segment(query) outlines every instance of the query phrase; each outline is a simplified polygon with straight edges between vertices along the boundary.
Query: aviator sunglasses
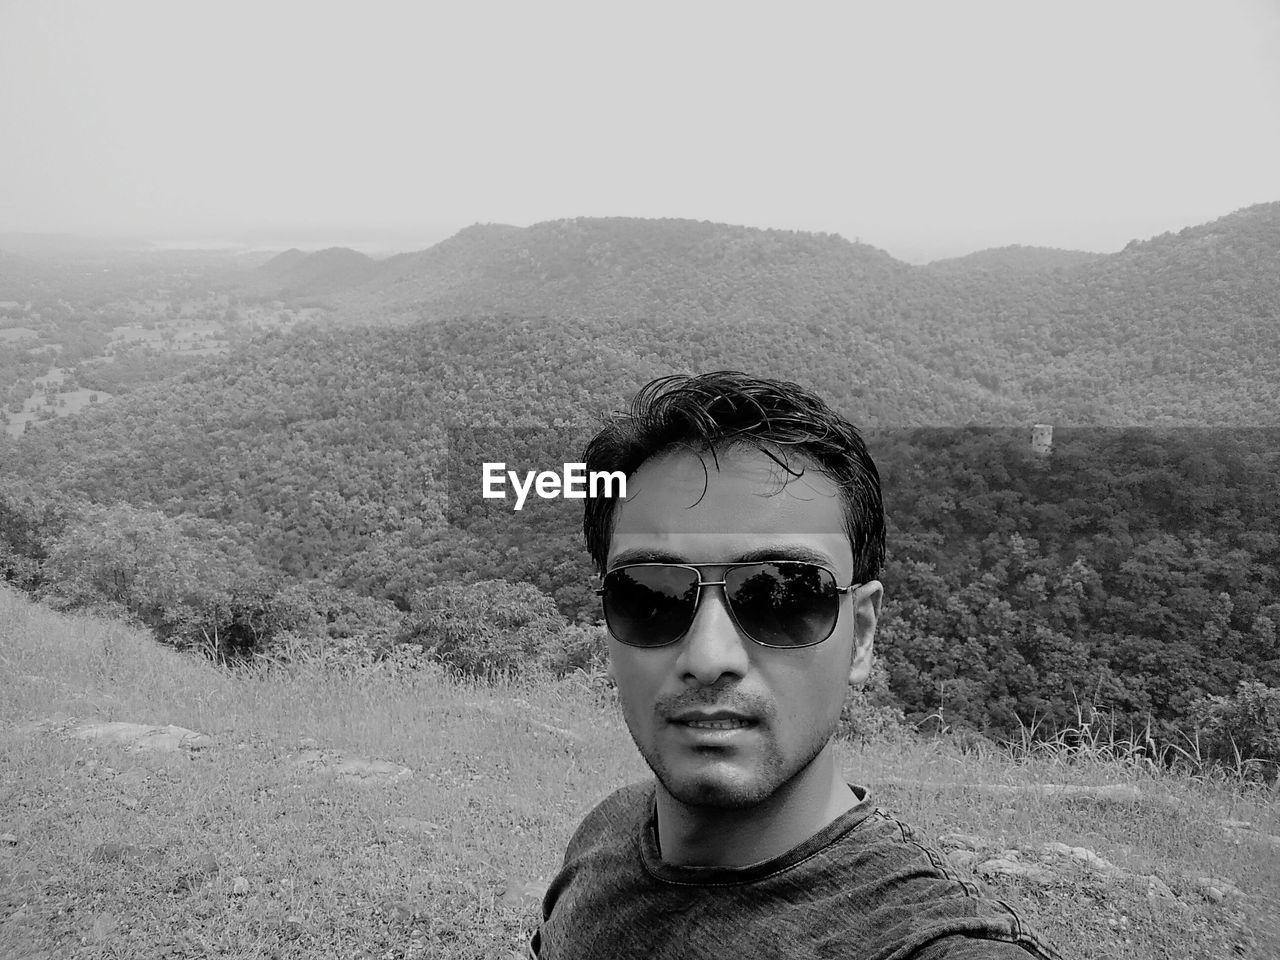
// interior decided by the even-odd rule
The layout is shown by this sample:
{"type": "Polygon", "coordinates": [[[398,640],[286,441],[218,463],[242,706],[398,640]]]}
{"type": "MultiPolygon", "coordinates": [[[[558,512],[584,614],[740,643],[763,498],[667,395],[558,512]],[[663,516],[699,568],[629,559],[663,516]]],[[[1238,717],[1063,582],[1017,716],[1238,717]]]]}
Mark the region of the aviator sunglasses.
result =
{"type": "Polygon", "coordinates": [[[616,640],[634,647],[661,647],[677,642],[687,633],[695,618],[703,587],[722,586],[731,618],[745,636],[763,646],[777,648],[801,648],[821,643],[831,635],[838,619],[841,596],[861,585],[856,583],[840,588],[831,570],[811,562],[782,560],[723,565],[723,580],[702,580],[698,566],[668,563],[637,563],[620,566],[606,573],[597,594],[602,597],[606,624],[616,640]]]}

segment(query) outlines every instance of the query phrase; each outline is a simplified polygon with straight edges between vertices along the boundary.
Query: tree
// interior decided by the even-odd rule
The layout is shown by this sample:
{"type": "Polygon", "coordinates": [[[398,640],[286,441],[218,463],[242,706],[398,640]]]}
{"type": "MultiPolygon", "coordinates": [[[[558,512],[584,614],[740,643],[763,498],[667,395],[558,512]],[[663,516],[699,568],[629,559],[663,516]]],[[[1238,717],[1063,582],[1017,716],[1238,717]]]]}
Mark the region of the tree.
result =
{"type": "Polygon", "coordinates": [[[125,612],[152,629],[162,638],[184,646],[202,647],[216,659],[226,658],[224,632],[234,612],[236,596],[247,585],[267,579],[265,574],[246,548],[237,545],[218,524],[189,517],[173,517],[119,503],[106,506],[89,506],[50,544],[45,567],[47,599],[64,608],[101,608],[125,612]]]}
{"type": "Polygon", "coordinates": [[[1232,696],[1210,696],[1196,704],[1198,718],[1206,735],[1202,745],[1208,757],[1228,764],[1253,762],[1265,779],[1273,780],[1280,776],[1280,689],[1255,681],[1242,681],[1232,696]]]}

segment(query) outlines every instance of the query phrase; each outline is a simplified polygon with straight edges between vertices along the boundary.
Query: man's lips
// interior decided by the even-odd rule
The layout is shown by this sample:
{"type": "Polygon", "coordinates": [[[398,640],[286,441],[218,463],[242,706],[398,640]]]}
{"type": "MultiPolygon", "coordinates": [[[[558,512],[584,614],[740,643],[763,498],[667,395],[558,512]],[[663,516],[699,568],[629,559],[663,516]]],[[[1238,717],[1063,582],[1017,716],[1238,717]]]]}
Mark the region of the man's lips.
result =
{"type": "Polygon", "coordinates": [[[754,716],[727,710],[690,710],[677,713],[668,718],[671,723],[690,727],[696,729],[733,729],[757,725],[758,721],[754,716]]]}

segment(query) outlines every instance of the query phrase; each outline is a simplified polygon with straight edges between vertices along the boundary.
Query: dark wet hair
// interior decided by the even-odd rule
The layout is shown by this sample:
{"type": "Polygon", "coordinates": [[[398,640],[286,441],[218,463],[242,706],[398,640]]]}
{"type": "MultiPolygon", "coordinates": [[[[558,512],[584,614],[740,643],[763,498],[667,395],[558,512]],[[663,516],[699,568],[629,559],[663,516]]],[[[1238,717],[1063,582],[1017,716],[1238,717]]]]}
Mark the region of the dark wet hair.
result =
{"type": "MultiPolygon", "coordinates": [[[[583,456],[587,471],[620,471],[629,477],[647,460],[676,448],[710,451],[711,455],[742,445],[761,450],[794,476],[802,475],[805,464],[792,464],[788,454],[799,453],[840,488],[846,529],[852,548],[855,583],[877,579],[885,554],[885,528],[879,474],[856,427],[812,393],[792,382],[758,378],[735,371],[719,371],[694,376],[678,375],[655,379],[637,393],[629,410],[609,420],[587,446],[583,456]]],[[[605,572],[617,504],[613,497],[587,497],[583,525],[588,552],[600,572],[605,572]]]]}

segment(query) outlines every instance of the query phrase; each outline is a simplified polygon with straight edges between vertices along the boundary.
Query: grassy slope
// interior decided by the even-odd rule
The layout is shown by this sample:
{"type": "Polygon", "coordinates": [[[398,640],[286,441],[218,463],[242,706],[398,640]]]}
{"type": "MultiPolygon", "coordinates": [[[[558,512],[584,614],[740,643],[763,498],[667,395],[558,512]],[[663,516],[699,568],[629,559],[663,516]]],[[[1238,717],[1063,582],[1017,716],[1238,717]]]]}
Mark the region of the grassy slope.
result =
{"type": "MultiPolygon", "coordinates": [[[[116,622],[51,613],[0,586],[0,829],[18,842],[0,841],[0,957],[503,957],[517,949],[536,921],[536,899],[501,895],[549,877],[578,818],[608,791],[645,774],[616,711],[570,681],[495,688],[460,685],[426,671],[406,680],[374,672],[342,677],[313,670],[237,678],[165,649],[116,622]],[[174,724],[212,734],[214,745],[193,755],[134,755],[118,746],[65,739],[31,721],[69,717],[174,724]],[[348,755],[386,758],[414,768],[414,778],[395,783],[352,783],[295,764],[305,737],[348,755]],[[142,855],[122,862],[94,863],[90,855],[106,841],[138,846],[142,855]],[[212,853],[218,872],[184,883],[212,853]],[[394,817],[422,820],[413,831],[396,830],[394,817]]],[[[1174,903],[1148,898],[1144,887],[1094,875],[1073,861],[1055,861],[1052,884],[1000,878],[991,885],[1070,956],[1135,960],[1162,957],[1280,956],[1280,859],[1271,848],[1225,842],[1220,819],[1249,820],[1268,833],[1280,833],[1280,810],[1264,796],[1098,762],[1058,766],[1042,755],[1019,763],[990,756],[963,756],[944,743],[843,747],[849,780],[870,784],[882,805],[936,837],[954,831],[983,836],[1001,848],[1032,849],[1049,840],[1084,846],[1134,874],[1157,874],[1181,897],[1174,903]],[[947,784],[1006,785],[1052,782],[1138,784],[1149,799],[1122,802],[995,795],[947,784]],[[1198,894],[1186,877],[1228,877],[1246,893],[1214,904],[1198,894]]]]}

